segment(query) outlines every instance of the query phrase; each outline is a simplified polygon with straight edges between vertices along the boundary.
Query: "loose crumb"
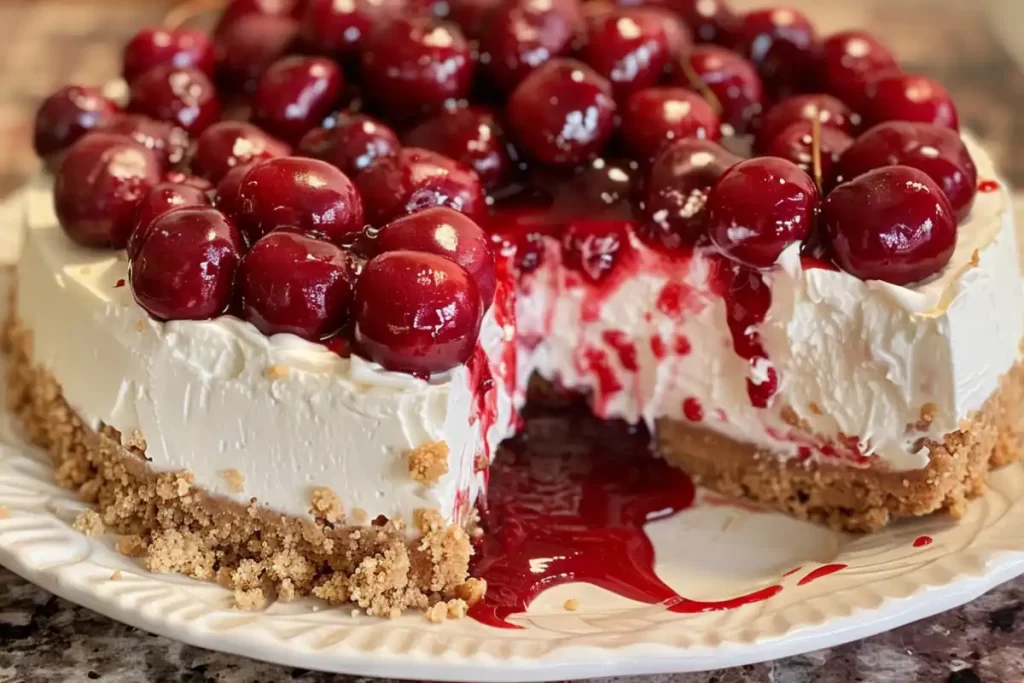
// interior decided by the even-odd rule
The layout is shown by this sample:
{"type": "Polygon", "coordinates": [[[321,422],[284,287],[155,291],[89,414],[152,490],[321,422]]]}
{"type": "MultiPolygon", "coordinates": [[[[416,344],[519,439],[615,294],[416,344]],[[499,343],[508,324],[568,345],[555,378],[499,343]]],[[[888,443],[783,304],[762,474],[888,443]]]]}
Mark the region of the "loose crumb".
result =
{"type": "Polygon", "coordinates": [[[123,536],[118,540],[116,548],[122,554],[128,557],[140,557],[145,554],[148,548],[148,544],[140,536],[134,535],[123,536]]]}
{"type": "Polygon", "coordinates": [[[90,509],[80,513],[73,524],[74,529],[88,536],[97,536],[103,534],[105,530],[105,526],[99,514],[95,511],[90,509]]]}
{"type": "Polygon", "coordinates": [[[145,331],[146,327],[145,321],[140,319],[141,320],[136,321],[135,326],[136,330],[141,333],[145,331]]]}
{"type": "Polygon", "coordinates": [[[120,581],[122,578],[122,574],[120,570],[115,570],[111,576],[111,580],[114,581],[120,581]]]}
{"type": "Polygon", "coordinates": [[[447,619],[460,619],[465,617],[468,611],[468,604],[464,600],[456,598],[447,601],[447,619]]]}
{"type": "Polygon", "coordinates": [[[431,442],[422,445],[410,451],[408,458],[408,465],[409,473],[412,479],[427,486],[433,485],[449,471],[448,464],[449,448],[445,442],[431,442]]]}
{"type": "Polygon", "coordinates": [[[435,624],[443,623],[448,617],[448,608],[446,603],[442,602],[438,602],[428,609],[426,610],[425,615],[428,621],[435,624]]]}
{"type": "Polygon", "coordinates": [[[486,580],[474,578],[469,578],[463,583],[455,588],[455,593],[456,597],[466,602],[470,606],[474,605],[482,599],[486,593],[487,587],[486,580]]]}
{"type": "Polygon", "coordinates": [[[311,508],[310,513],[318,520],[326,522],[333,525],[344,523],[345,519],[344,508],[339,498],[335,492],[327,488],[320,487],[313,490],[311,496],[311,508]]]}
{"type": "Polygon", "coordinates": [[[236,469],[229,469],[221,472],[221,475],[228,485],[231,491],[236,493],[240,493],[244,491],[245,478],[243,474],[236,469]]]}
{"type": "Polygon", "coordinates": [[[564,601],[563,608],[567,611],[576,611],[579,606],[579,602],[576,598],[572,598],[564,601]]]}
{"type": "Polygon", "coordinates": [[[922,405],[919,412],[919,418],[915,425],[918,431],[927,431],[930,427],[934,420],[938,410],[936,403],[928,402],[922,405]]]}
{"type": "Polygon", "coordinates": [[[281,364],[272,364],[265,370],[264,375],[267,380],[275,380],[282,379],[288,376],[289,372],[287,367],[281,364]]]}

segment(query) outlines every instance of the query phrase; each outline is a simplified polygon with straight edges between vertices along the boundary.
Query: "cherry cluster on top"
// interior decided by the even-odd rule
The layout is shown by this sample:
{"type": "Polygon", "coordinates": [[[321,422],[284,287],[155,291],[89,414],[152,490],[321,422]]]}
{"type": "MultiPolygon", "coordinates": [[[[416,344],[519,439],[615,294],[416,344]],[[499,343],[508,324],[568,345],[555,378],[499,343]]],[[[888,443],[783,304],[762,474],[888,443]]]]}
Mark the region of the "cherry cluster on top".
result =
{"type": "Polygon", "coordinates": [[[624,159],[641,182],[627,201],[635,208],[638,234],[670,249],[708,243],[744,266],[767,269],[795,241],[814,246],[851,274],[903,284],[924,280],[945,267],[956,243],[957,222],[970,211],[977,181],[975,167],[958,133],[958,115],[946,91],[928,78],[904,73],[884,45],[865,31],[847,31],[821,39],[805,16],[786,7],[735,14],[720,0],[657,0],[619,5],[571,0],[232,0],[211,35],[184,27],[141,30],[124,48],[123,75],[129,91],[126,109],[94,87],[68,86],[43,101],[36,119],[35,150],[57,168],[54,206],[70,239],[87,246],[129,250],[132,290],[138,303],[158,319],[205,319],[232,312],[269,334],[288,332],[319,342],[339,335],[352,341],[357,351],[390,369],[427,375],[467,361],[495,292],[495,264],[486,230],[491,199],[540,169],[583,167],[597,158],[624,159]],[[721,145],[751,139],[755,157],[743,159],[721,145]]]}

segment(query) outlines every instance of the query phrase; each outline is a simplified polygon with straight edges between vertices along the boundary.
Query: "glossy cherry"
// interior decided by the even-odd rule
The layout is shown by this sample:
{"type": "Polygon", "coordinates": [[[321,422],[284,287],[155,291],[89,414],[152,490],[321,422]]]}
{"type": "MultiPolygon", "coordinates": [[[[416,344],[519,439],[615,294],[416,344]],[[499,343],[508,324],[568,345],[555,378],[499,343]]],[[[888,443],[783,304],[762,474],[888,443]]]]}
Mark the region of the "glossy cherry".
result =
{"type": "Polygon", "coordinates": [[[949,261],[956,245],[957,225],[951,206],[938,185],[922,171],[904,166],[889,166],[871,171],[837,187],[828,196],[822,206],[821,224],[831,244],[835,260],[843,269],[860,278],[883,280],[900,286],[923,280],[939,272],[949,261]]]}
{"type": "Polygon", "coordinates": [[[977,169],[969,153],[958,133],[948,128],[921,123],[894,121],[877,125],[865,133],[841,156],[838,171],[844,180],[851,180],[875,168],[892,165],[908,166],[923,171],[941,187],[959,221],[969,213],[977,191],[977,169]]]}
{"type": "Polygon", "coordinates": [[[401,13],[406,3],[399,0],[354,0],[343,2],[336,0],[305,0],[300,26],[300,37],[304,46],[319,54],[344,57],[357,55],[366,37],[376,25],[401,13]]]}
{"type": "Polygon", "coordinates": [[[634,214],[633,201],[639,188],[641,174],[637,172],[637,163],[626,160],[616,161],[599,157],[585,165],[577,167],[567,175],[561,174],[548,182],[540,178],[535,181],[547,187],[551,196],[550,211],[551,217],[566,218],[590,218],[604,220],[633,218],[634,214]]]}
{"type": "Polygon", "coordinates": [[[469,359],[477,344],[483,311],[481,297],[474,280],[461,266],[440,255],[410,251],[394,251],[379,255],[366,264],[357,282],[354,302],[355,340],[359,352],[387,369],[425,376],[453,368],[469,359]]]}
{"type": "Polygon", "coordinates": [[[562,237],[562,250],[563,258],[567,266],[579,272],[592,283],[599,283],[611,273],[619,262],[624,249],[628,246],[628,221],[614,220],[599,220],[577,219],[569,222],[562,237]]]}
{"type": "Polygon", "coordinates": [[[819,205],[819,194],[810,177],[796,165],[783,159],[767,157],[741,161],[726,171],[712,188],[707,200],[707,223],[709,236],[718,249],[732,260],[758,268],[771,267],[786,247],[797,241],[805,241],[810,234],[819,205]]]}
{"type": "Polygon", "coordinates": [[[295,157],[278,157],[255,163],[242,180],[240,188],[237,220],[239,228],[250,244],[277,228],[291,226],[309,235],[342,245],[363,228],[363,204],[359,193],[347,176],[334,166],[319,160],[295,157]]]}
{"type": "Polygon", "coordinates": [[[290,333],[314,342],[336,334],[349,321],[356,277],[355,259],[350,252],[332,244],[298,234],[286,232],[275,232],[264,236],[255,243],[243,259],[239,275],[239,294],[242,317],[253,324],[267,336],[280,333],[290,333]]]}
{"type": "Polygon", "coordinates": [[[255,90],[260,78],[269,66],[286,53],[295,40],[298,30],[298,22],[289,16],[249,13],[228,24],[215,38],[217,65],[217,81],[226,89],[248,92],[255,90]]]}
{"type": "Polygon", "coordinates": [[[253,122],[269,133],[293,144],[298,142],[307,131],[319,125],[340,98],[343,86],[343,77],[340,67],[333,61],[320,57],[288,56],[273,63],[262,76],[253,98],[253,122]]]}
{"type": "Polygon", "coordinates": [[[731,45],[734,40],[733,32],[738,19],[735,13],[730,9],[725,0],[669,0],[665,5],[680,15],[682,19],[692,32],[695,40],[701,43],[716,43],[722,45],[731,45]]]}
{"type": "Polygon", "coordinates": [[[140,202],[135,215],[135,224],[127,243],[127,250],[129,257],[134,256],[145,239],[155,220],[167,212],[184,207],[199,207],[211,205],[208,191],[193,184],[164,181],[156,184],[140,202]]]}
{"type": "Polygon", "coordinates": [[[574,166],[599,153],[613,131],[616,108],[610,83],[585,64],[571,59],[558,58],[548,62],[528,75],[513,92],[507,104],[506,111],[509,125],[519,143],[534,157],[547,164],[563,166],[574,166]]]}
{"type": "Polygon", "coordinates": [[[189,67],[196,68],[212,78],[215,72],[215,55],[213,43],[205,32],[195,29],[184,28],[170,29],[159,27],[149,27],[141,30],[126,44],[123,54],[123,77],[129,83],[146,72],[158,67],[184,68],[189,67]]]}
{"type": "Polygon", "coordinates": [[[567,54],[571,48],[573,39],[582,28],[582,16],[578,0],[510,0],[500,5],[490,19],[481,41],[482,61],[499,87],[505,90],[512,90],[532,71],[555,57],[567,54]]]}
{"type": "Polygon", "coordinates": [[[98,128],[104,132],[120,134],[129,137],[152,152],[163,170],[172,169],[186,160],[190,146],[190,139],[185,131],[171,123],[163,121],[157,121],[146,116],[135,114],[117,114],[98,128]]]}
{"type": "Polygon", "coordinates": [[[621,134],[625,147],[632,157],[644,161],[650,160],[670,141],[688,138],[718,140],[721,136],[721,123],[712,106],[697,93],[682,88],[658,87],[638,91],[629,97],[623,108],[621,134]]]}
{"type": "Polygon", "coordinates": [[[711,188],[726,171],[740,161],[739,157],[712,141],[696,139],[685,139],[670,143],[656,157],[651,167],[645,188],[643,211],[646,222],[641,234],[652,237],[670,247],[693,244],[706,234],[706,201],[711,188]]]}
{"type": "Polygon", "coordinates": [[[224,9],[216,26],[214,33],[219,35],[244,17],[256,15],[279,17],[296,17],[301,12],[303,4],[310,0],[231,0],[224,9]]]}
{"type": "Polygon", "coordinates": [[[206,192],[211,192],[215,189],[213,183],[206,179],[180,171],[172,170],[164,173],[161,182],[183,185],[206,192]]]}
{"type": "Polygon", "coordinates": [[[495,263],[488,235],[469,217],[446,207],[435,207],[399,218],[382,228],[376,236],[373,246],[377,253],[404,250],[433,253],[449,259],[463,267],[475,280],[486,310],[493,300],[496,283],[495,263]]]}
{"type": "Polygon", "coordinates": [[[269,135],[252,124],[236,121],[223,121],[212,125],[198,137],[192,161],[192,168],[195,173],[217,184],[231,168],[269,158],[287,156],[290,152],[289,145],[269,135]]]}
{"type": "Polygon", "coordinates": [[[510,169],[511,163],[504,134],[493,111],[479,107],[462,107],[439,114],[423,122],[404,136],[405,143],[412,146],[434,150],[459,162],[475,171],[485,186],[493,187],[499,184],[510,169]]]}
{"type": "Polygon", "coordinates": [[[475,172],[447,157],[432,151],[413,147],[404,147],[395,155],[378,159],[355,178],[364,200],[367,222],[378,227],[401,216],[435,206],[447,206],[472,217],[481,216],[486,212],[485,196],[479,178],[475,172]]]}
{"type": "Polygon", "coordinates": [[[67,152],[56,175],[54,191],[54,206],[61,226],[69,237],[78,244],[91,247],[124,248],[133,229],[138,205],[160,179],[160,165],[147,149],[124,136],[94,131],[76,142],[67,152]]]}
{"type": "Polygon", "coordinates": [[[845,102],[857,111],[861,107],[866,84],[872,76],[881,72],[893,70],[897,65],[895,58],[886,46],[873,34],[859,30],[851,30],[832,34],[822,42],[818,59],[818,81],[823,90],[845,102]]]}
{"type": "Polygon", "coordinates": [[[249,163],[236,166],[229,170],[221,179],[217,185],[214,194],[214,205],[227,216],[237,222],[237,217],[242,211],[241,188],[242,182],[254,164],[249,163]]]}
{"type": "Polygon", "coordinates": [[[754,65],[736,52],[714,45],[698,45],[691,50],[688,61],[692,76],[684,70],[676,70],[675,79],[679,85],[699,91],[699,83],[690,83],[693,74],[714,94],[721,109],[720,116],[722,122],[731,125],[736,132],[745,132],[752,122],[763,110],[765,98],[763,84],[754,65]]]}
{"type": "Polygon", "coordinates": [[[38,109],[35,116],[33,144],[36,154],[42,158],[53,157],[64,151],[89,131],[100,128],[121,110],[112,100],[103,95],[101,89],[75,85],[62,88],[45,99],[38,109]]]}
{"type": "MultiPolygon", "coordinates": [[[[813,122],[806,120],[802,120],[794,123],[784,129],[765,145],[763,152],[766,156],[778,157],[791,161],[813,177],[814,162],[813,157],[813,122]]],[[[820,167],[823,185],[826,192],[834,185],[840,158],[855,140],[841,130],[829,127],[822,127],[820,135],[820,167]]]]}
{"type": "Polygon", "coordinates": [[[805,120],[810,121],[817,117],[823,128],[833,128],[841,131],[852,137],[856,136],[860,129],[861,118],[839,99],[825,94],[805,94],[792,96],[782,100],[770,108],[761,120],[757,136],[757,148],[763,149],[787,128],[798,121],[805,120]]]}
{"type": "Polygon", "coordinates": [[[805,15],[796,9],[786,7],[754,9],[741,17],[735,26],[735,46],[756,65],[766,85],[773,94],[784,95],[804,90],[814,82],[815,76],[817,37],[813,26],[805,15]]]}
{"type": "Polygon", "coordinates": [[[366,115],[342,112],[336,118],[331,128],[316,128],[308,132],[299,143],[297,150],[299,154],[323,160],[338,167],[352,179],[379,158],[394,155],[398,151],[400,144],[397,134],[385,124],[366,115]]]}
{"type": "Polygon", "coordinates": [[[478,41],[483,37],[488,26],[495,14],[506,4],[501,0],[448,0],[449,18],[461,27],[467,38],[478,41]]]}
{"type": "Polygon", "coordinates": [[[197,136],[221,117],[221,104],[213,84],[203,72],[193,68],[158,67],[145,73],[132,82],[129,110],[134,113],[145,115],[157,120],[171,123],[183,129],[191,136],[197,136]]]}
{"type": "Polygon", "coordinates": [[[940,85],[931,79],[925,77],[898,73],[891,73],[869,81],[866,90],[865,118],[871,123],[877,123],[894,120],[922,122],[959,130],[959,122],[956,108],[948,92],[940,85]]]}
{"type": "Polygon", "coordinates": [[[232,300],[234,282],[244,248],[241,236],[231,221],[212,206],[173,210],[158,218],[151,226],[144,240],[131,260],[130,281],[135,300],[155,318],[163,320],[199,320],[212,318],[225,312],[232,300]]]}

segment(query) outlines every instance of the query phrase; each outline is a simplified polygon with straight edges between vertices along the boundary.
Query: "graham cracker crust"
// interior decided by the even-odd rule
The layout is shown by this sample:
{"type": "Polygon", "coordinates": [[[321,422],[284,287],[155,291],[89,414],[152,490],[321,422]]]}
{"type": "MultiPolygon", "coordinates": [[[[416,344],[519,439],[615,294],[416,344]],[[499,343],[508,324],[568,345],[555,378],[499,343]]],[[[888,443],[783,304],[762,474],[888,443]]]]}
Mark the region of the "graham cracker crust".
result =
{"type": "Polygon", "coordinates": [[[247,506],[214,496],[196,487],[189,472],[154,473],[146,464],[145,443],[138,434],[125,436],[104,425],[97,432],[87,427],[65,401],[58,383],[47,370],[31,362],[31,331],[22,328],[12,314],[2,337],[9,355],[7,403],[32,442],[47,450],[53,461],[57,483],[75,491],[94,507],[77,520],[74,527],[90,535],[111,531],[121,536],[116,548],[126,555],[140,557],[146,569],[158,572],[177,572],[197,579],[213,580],[233,590],[237,607],[256,610],[272,599],[288,600],[311,594],[333,605],[354,604],[370,615],[393,617],[408,609],[421,609],[432,622],[464,615],[469,605],[483,597],[485,582],[469,578],[470,534],[460,526],[446,524],[437,510],[418,510],[412,523],[417,535],[410,539],[405,521],[379,518],[366,525],[356,524],[358,514],[347,515],[336,495],[328,489],[314,490],[310,502],[312,519],[286,516],[258,506],[254,498],[247,506]]]}
{"type": "Polygon", "coordinates": [[[798,518],[823,523],[839,531],[875,532],[896,519],[945,512],[958,519],[965,513],[968,500],[983,493],[990,470],[1019,459],[1024,421],[1024,365],[1018,363],[1002,378],[1000,388],[955,432],[948,434],[941,443],[927,442],[931,455],[927,468],[906,472],[884,471],[878,468],[865,469],[829,463],[788,460],[682,421],[662,420],[657,424],[661,453],[671,463],[688,472],[698,484],[728,496],[755,501],[798,518]]]}

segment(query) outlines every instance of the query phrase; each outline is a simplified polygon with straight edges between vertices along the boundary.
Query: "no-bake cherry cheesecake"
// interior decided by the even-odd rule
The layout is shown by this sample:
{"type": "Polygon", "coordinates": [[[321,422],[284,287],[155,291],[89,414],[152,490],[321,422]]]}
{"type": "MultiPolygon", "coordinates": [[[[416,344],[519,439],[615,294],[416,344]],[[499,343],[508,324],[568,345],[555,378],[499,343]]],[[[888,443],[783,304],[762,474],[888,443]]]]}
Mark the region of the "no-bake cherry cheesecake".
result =
{"type": "Polygon", "coordinates": [[[471,579],[472,539],[501,442],[515,434],[529,391],[584,393],[596,417],[647,426],[663,459],[713,489],[850,531],[873,531],[898,518],[947,510],[955,515],[983,488],[990,468],[1018,458],[1023,388],[1018,362],[1024,312],[1019,251],[1006,192],[985,152],[960,132],[956,109],[941,85],[902,70],[881,41],[859,30],[821,37],[802,13],[785,7],[734,13],[722,2],[683,0],[624,6],[519,0],[363,3],[231,1],[212,35],[184,28],[145,28],[125,46],[122,88],[70,86],[49,97],[38,111],[35,144],[55,173],[32,184],[24,201],[26,232],[10,323],[10,402],[33,439],[51,451],[59,480],[98,505],[81,526],[116,531],[123,552],[142,555],[148,568],[222,581],[244,607],[309,594],[386,615],[421,607],[433,618],[461,614],[484,594],[488,563],[471,579]]]}

